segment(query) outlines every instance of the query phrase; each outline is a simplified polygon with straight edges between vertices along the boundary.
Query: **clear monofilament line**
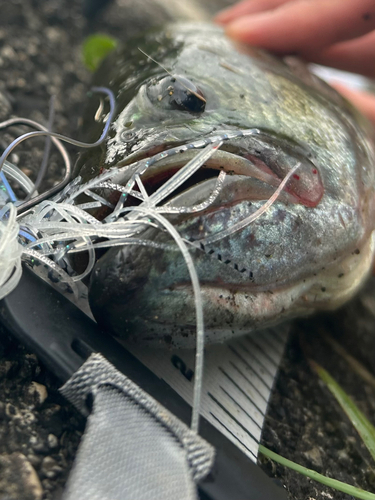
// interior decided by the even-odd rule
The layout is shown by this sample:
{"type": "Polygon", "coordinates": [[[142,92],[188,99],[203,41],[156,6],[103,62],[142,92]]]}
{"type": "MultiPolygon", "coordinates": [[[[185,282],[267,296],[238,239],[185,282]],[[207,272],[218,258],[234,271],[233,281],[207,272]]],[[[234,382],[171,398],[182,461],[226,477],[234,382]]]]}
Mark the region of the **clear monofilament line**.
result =
{"type": "Polygon", "coordinates": [[[153,217],[156,220],[165,228],[175,241],[182,254],[187,266],[189,273],[193,289],[195,303],[197,328],[196,335],[196,349],[195,370],[194,389],[192,410],[191,429],[198,433],[199,427],[200,406],[202,393],[204,358],[204,325],[203,308],[199,281],[193,260],[187,246],[173,225],[164,217],[151,208],[139,206],[134,208],[134,212],[142,212],[144,215],[153,217]]]}
{"type": "Polygon", "coordinates": [[[301,165],[301,163],[297,163],[288,173],[284,178],[276,190],[270,198],[257,210],[249,216],[239,221],[231,226],[227,229],[219,232],[213,235],[199,240],[195,240],[195,243],[201,243],[207,245],[214,243],[239,231],[243,229],[249,225],[253,222],[268,210],[277,199],[284,188],[286,184],[290,178],[301,165]]]}
{"type": "Polygon", "coordinates": [[[30,132],[22,135],[16,139],[8,146],[0,157],[0,172],[4,163],[8,156],[13,150],[15,147],[28,138],[42,136],[48,136],[74,145],[78,147],[87,148],[92,148],[101,144],[105,139],[108,133],[115,111],[115,98],[113,92],[104,87],[93,87],[92,92],[104,93],[109,97],[110,103],[110,111],[109,116],[102,133],[99,139],[93,143],[85,143],[63,135],[49,131],[46,129],[38,130],[34,132],[30,132]]]}
{"type": "Polygon", "coordinates": [[[3,218],[0,222],[0,299],[4,298],[7,295],[16,287],[21,277],[22,272],[21,263],[22,248],[18,241],[19,227],[16,221],[17,209],[11,204],[6,205],[2,211],[4,215],[8,215],[7,219],[3,218]]]}
{"type": "Polygon", "coordinates": [[[155,208],[158,212],[167,214],[168,213],[175,213],[179,214],[196,213],[204,210],[208,208],[216,199],[220,193],[223,187],[224,182],[226,177],[226,172],[221,171],[218,177],[214,188],[210,196],[200,204],[189,207],[177,207],[171,206],[167,204],[155,208]]]}
{"type": "MultiPolygon", "coordinates": [[[[45,145],[42,162],[38,172],[37,177],[33,189],[29,192],[24,201],[26,202],[33,196],[34,192],[38,190],[47,172],[48,168],[48,162],[50,154],[52,139],[51,135],[47,135],[45,145]]],[[[48,121],[48,126],[47,128],[48,132],[52,132],[53,125],[55,113],[55,96],[53,95],[50,100],[49,116],[48,121]]]]}
{"type": "MultiPolygon", "coordinates": [[[[22,222],[26,229],[38,234],[38,238],[30,240],[24,248],[25,257],[36,258],[58,273],[58,265],[51,258],[59,259],[70,253],[89,251],[89,265],[80,276],[70,276],[60,268],[60,277],[77,293],[74,283],[90,272],[94,264],[93,253],[95,248],[104,248],[127,245],[144,245],[163,250],[173,250],[180,251],[187,266],[192,286],[195,304],[197,329],[196,342],[195,377],[191,427],[198,433],[204,362],[204,328],[203,307],[199,280],[190,251],[191,243],[183,239],[175,227],[161,213],[196,213],[209,207],[217,198],[223,187],[226,176],[224,171],[220,172],[210,195],[202,203],[189,207],[173,206],[165,201],[212,156],[225,140],[260,134],[258,128],[240,131],[231,131],[195,141],[185,146],[176,147],[128,166],[110,169],[84,184],[74,181],[59,197],[55,197],[60,201],[45,201],[35,208],[32,214],[27,215],[22,222]],[[191,149],[202,149],[150,196],[142,182],[141,176],[146,170],[159,161],[191,149]],[[92,191],[98,188],[122,191],[126,196],[131,195],[141,200],[140,206],[122,208],[122,202],[118,202],[111,215],[101,223],[75,203],[80,195],[85,193],[93,199],[90,205],[108,206],[108,202],[100,195],[92,191]],[[168,232],[177,246],[155,243],[138,237],[148,225],[168,232]],[[124,179],[125,172],[130,172],[129,178],[124,179]],[[120,178],[126,185],[118,185],[120,178]],[[134,186],[138,187],[139,191],[134,191],[134,186]]],[[[300,165],[298,163],[288,174],[268,201],[252,215],[222,232],[202,240],[204,243],[217,241],[242,229],[266,212],[276,200],[290,178],[300,165]]]]}
{"type": "Polygon", "coordinates": [[[222,140],[215,143],[209,144],[194,158],[183,167],[158,189],[155,193],[148,198],[145,202],[148,206],[155,206],[169,196],[189,178],[218,150],[222,144],[222,140]]]}

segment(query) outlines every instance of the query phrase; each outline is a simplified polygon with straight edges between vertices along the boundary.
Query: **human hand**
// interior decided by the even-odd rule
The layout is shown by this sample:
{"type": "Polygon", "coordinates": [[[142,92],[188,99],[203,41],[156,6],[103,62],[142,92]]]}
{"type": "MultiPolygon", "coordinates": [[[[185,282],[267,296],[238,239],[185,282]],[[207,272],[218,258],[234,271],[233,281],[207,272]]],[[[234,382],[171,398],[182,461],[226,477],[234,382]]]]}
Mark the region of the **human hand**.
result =
{"type": "MultiPolygon", "coordinates": [[[[260,46],[280,55],[292,54],[301,56],[306,60],[375,78],[375,0],[245,0],[219,13],[215,18],[216,22],[222,24],[230,37],[256,46],[260,46]]],[[[347,97],[375,123],[375,99],[373,95],[346,89],[341,84],[339,91],[347,97]]]]}

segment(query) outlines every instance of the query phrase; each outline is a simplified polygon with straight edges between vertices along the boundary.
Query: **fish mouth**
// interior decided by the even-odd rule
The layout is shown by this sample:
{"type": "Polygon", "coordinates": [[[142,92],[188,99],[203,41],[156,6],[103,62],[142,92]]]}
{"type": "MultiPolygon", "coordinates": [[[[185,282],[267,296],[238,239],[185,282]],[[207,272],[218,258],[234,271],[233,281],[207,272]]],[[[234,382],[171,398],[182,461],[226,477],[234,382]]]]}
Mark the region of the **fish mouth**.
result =
{"type": "Polygon", "coordinates": [[[116,181],[124,185],[128,181],[135,165],[147,159],[151,164],[142,174],[140,178],[149,196],[154,193],[177,172],[200,153],[198,147],[218,139],[224,140],[222,146],[186,181],[166,199],[164,204],[180,198],[182,203],[195,204],[203,201],[202,196],[207,193],[220,172],[227,174],[227,184],[231,184],[232,192],[222,203],[237,203],[244,200],[250,201],[268,199],[274,192],[288,173],[299,163],[298,170],[291,176],[279,198],[280,202],[300,204],[313,208],[317,206],[324,194],[324,187],[318,167],[314,164],[306,148],[274,135],[256,130],[256,134],[245,137],[246,130],[239,132],[244,135],[228,140],[224,138],[234,131],[228,131],[190,143],[171,148],[166,145],[160,145],[124,160],[122,164],[133,161],[121,169],[122,173],[116,181]],[[247,185],[233,193],[237,181],[247,185]],[[169,156],[171,149],[177,153],[169,156]],[[180,153],[178,147],[184,148],[180,153]]]}
{"type": "MultiPolygon", "coordinates": [[[[234,335],[258,330],[291,317],[306,314],[326,303],[338,305],[348,298],[359,285],[366,271],[373,249],[369,247],[367,264],[361,271],[358,254],[352,252],[345,261],[334,252],[327,253],[320,240],[322,234],[315,230],[314,221],[320,219],[326,207],[325,201],[315,210],[308,210],[318,205],[324,194],[323,174],[304,149],[268,133],[258,133],[256,137],[250,136],[224,140],[222,146],[168,199],[164,199],[160,214],[166,208],[193,207],[207,199],[215,184],[219,172],[226,172],[225,182],[217,199],[202,211],[192,210],[167,216],[191,251],[200,286],[207,342],[222,341],[234,335]],[[264,203],[240,203],[244,201],[268,199],[297,164],[300,168],[290,178],[279,198],[280,206],[255,223],[229,233],[237,223],[253,215],[255,209],[264,203]]],[[[111,330],[113,334],[133,342],[159,346],[164,337],[172,338],[176,347],[192,347],[195,342],[196,308],[186,263],[177,246],[171,245],[171,235],[156,225],[140,226],[136,244],[113,247],[99,259],[91,276],[89,291],[90,306],[97,321],[111,330]]],[[[222,139],[222,134],[195,142],[195,147],[178,146],[173,154],[171,149],[143,152],[144,158],[120,168],[116,182],[124,185],[138,173],[149,197],[189,162],[195,159],[205,145],[215,144],[222,139]],[[150,159],[150,164],[140,172],[139,167],[145,166],[150,159]]]]}

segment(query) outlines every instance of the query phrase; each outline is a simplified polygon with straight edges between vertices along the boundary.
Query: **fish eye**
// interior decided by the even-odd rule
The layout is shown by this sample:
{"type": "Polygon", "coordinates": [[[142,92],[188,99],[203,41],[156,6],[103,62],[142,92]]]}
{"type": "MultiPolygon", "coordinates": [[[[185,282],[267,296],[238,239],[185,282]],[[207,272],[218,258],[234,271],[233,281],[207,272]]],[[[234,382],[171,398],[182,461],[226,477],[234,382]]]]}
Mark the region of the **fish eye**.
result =
{"type": "Polygon", "coordinates": [[[160,103],[159,105],[168,109],[175,109],[192,113],[201,113],[205,111],[206,101],[203,92],[192,82],[188,79],[184,77],[175,75],[177,76],[169,76],[158,81],[154,81],[149,84],[147,92],[150,99],[155,102],[160,103]]]}

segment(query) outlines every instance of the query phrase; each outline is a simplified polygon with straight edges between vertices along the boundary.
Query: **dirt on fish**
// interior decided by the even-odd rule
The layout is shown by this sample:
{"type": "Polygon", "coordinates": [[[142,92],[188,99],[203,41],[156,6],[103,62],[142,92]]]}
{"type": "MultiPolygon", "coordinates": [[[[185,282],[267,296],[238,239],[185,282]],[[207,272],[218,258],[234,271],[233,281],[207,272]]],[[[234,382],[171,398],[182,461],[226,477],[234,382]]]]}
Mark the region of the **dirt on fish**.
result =
{"type": "MultiPolygon", "coordinates": [[[[317,333],[325,328],[374,373],[375,346],[375,282],[373,279],[362,294],[338,313],[314,320],[297,323],[285,355],[263,434],[263,443],[283,456],[333,477],[370,490],[375,489],[375,478],[372,460],[350,424],[309,367],[305,354],[327,367],[354,398],[369,418],[374,414],[375,405],[374,390],[356,377],[317,333]],[[301,336],[308,330],[308,334],[302,343],[301,336]]],[[[27,117],[46,123],[50,95],[56,95],[54,130],[69,135],[76,135],[91,76],[82,65],[80,46],[88,32],[102,31],[123,39],[154,22],[142,7],[147,1],[138,2],[139,8],[127,8],[128,2],[117,0],[95,19],[89,22],[83,15],[83,2],[70,0],[12,0],[1,5],[0,28],[0,121],[10,114],[27,117]]],[[[60,500],[84,426],[84,419],[58,393],[58,382],[41,366],[36,357],[14,341],[3,329],[0,333],[0,500],[60,500]]],[[[262,467],[286,486],[290,500],[305,500],[349,499],[347,495],[333,491],[269,461],[261,459],[262,467]]],[[[43,141],[35,141],[24,144],[13,153],[10,159],[28,174],[36,171],[43,157],[43,141]]],[[[47,187],[56,182],[62,167],[58,154],[52,153],[47,187]]],[[[28,130],[18,127],[0,132],[0,146],[5,147],[17,136],[28,130]]],[[[211,0],[206,4],[213,12],[229,2],[211,0]]],[[[170,19],[170,9],[160,9],[160,23],[170,19]]],[[[70,148],[74,159],[75,150],[70,148]]]]}

